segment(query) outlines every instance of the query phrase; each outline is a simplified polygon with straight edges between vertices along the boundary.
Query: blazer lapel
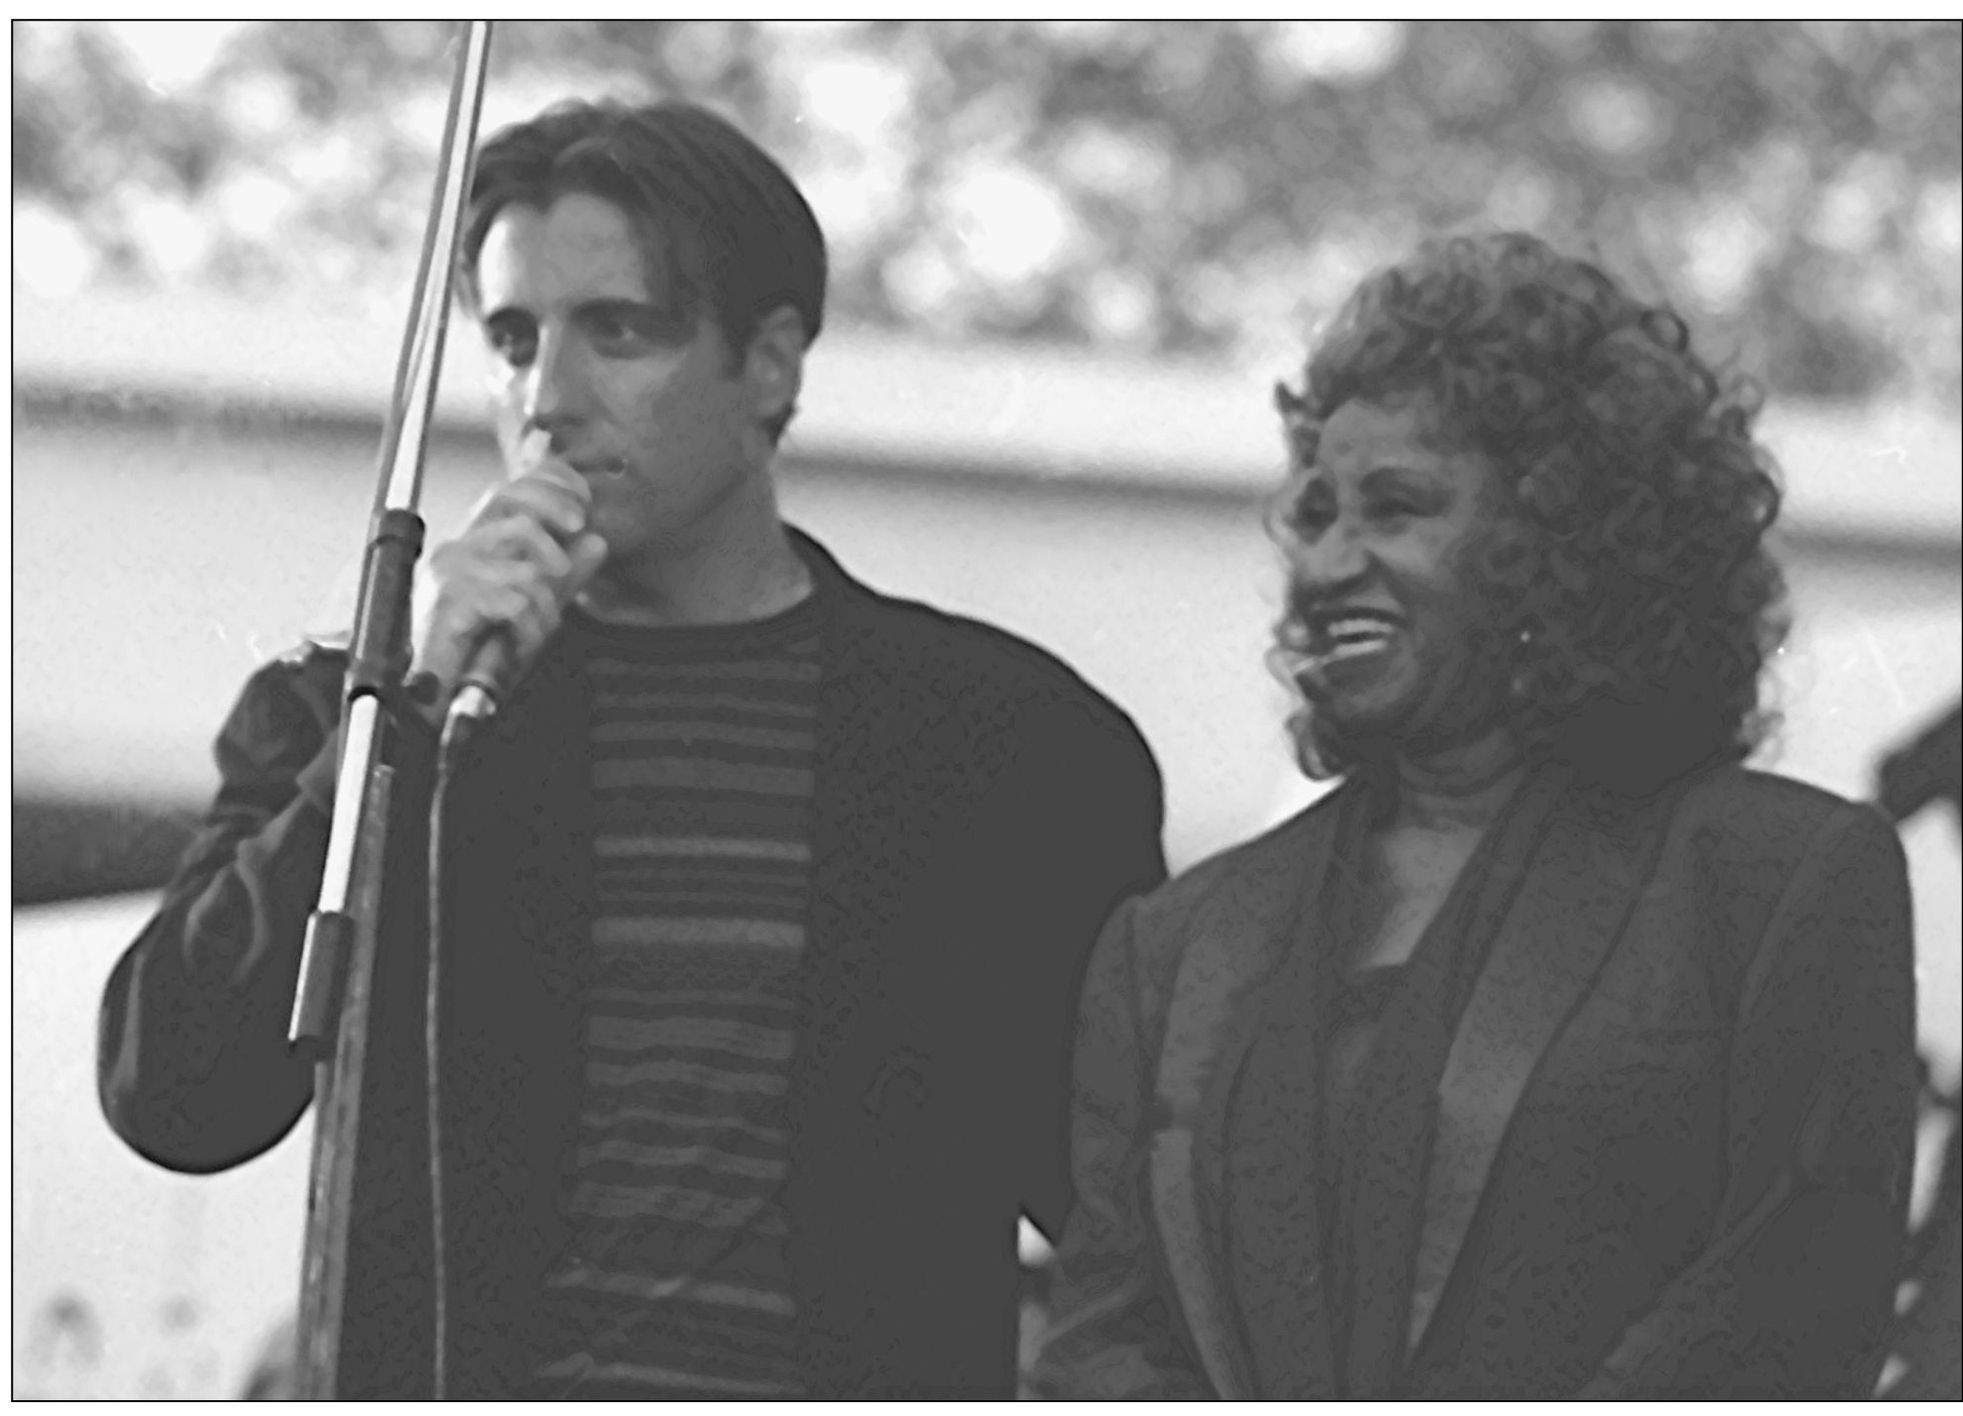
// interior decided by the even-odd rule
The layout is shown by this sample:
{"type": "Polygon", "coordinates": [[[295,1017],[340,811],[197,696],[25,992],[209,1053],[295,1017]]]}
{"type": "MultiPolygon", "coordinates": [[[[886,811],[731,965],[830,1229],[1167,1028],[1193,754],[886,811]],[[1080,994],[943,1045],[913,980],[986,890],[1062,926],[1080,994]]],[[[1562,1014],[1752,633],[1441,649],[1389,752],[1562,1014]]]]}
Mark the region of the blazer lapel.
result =
{"type": "Polygon", "coordinates": [[[1407,1351],[1414,1351],[1426,1334],[1457,1263],[1512,1116],[1540,1060],[1601,972],[1648,878],[1677,794],[1673,792],[1619,818],[1590,811],[1572,791],[1556,809],[1463,1014],[1441,1079],[1436,1127],[1428,1171],[1425,1219],[1416,1262],[1407,1351]]]}
{"type": "Polygon", "coordinates": [[[1219,1399],[1240,1400],[1253,1396],[1250,1384],[1241,1376],[1247,1366],[1237,1327],[1227,1317],[1225,1285],[1218,1278],[1215,1257],[1198,1202],[1199,1186],[1195,1178],[1192,1131],[1171,1127],[1153,1135],[1149,1157],[1153,1212],[1165,1261],[1203,1368],[1219,1399]]]}
{"type": "Polygon", "coordinates": [[[1223,1260],[1227,1239],[1224,1210],[1226,1117],[1234,1082],[1258,1028],[1262,982],[1270,977],[1303,931],[1304,917],[1319,892],[1348,795],[1326,799],[1276,836],[1216,893],[1218,903],[1184,951],[1169,1003],[1158,1072],[1155,1111],[1160,1120],[1150,1147],[1150,1176],[1154,1212],[1169,1272],[1208,1377],[1223,1400],[1256,1397],[1251,1357],[1223,1260]]]}

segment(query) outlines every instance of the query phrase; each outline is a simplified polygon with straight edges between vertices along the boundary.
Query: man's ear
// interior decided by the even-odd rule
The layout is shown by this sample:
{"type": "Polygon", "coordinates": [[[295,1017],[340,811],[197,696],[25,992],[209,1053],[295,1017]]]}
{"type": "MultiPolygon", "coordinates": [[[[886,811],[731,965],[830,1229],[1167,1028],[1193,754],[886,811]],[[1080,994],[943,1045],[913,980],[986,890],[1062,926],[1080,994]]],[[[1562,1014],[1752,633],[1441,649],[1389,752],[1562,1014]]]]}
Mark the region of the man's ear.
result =
{"type": "Polygon", "coordinates": [[[786,416],[794,406],[801,389],[802,369],[807,340],[803,319],[791,305],[781,305],[761,319],[745,356],[744,377],[753,393],[755,418],[761,423],[772,423],[786,416]]]}

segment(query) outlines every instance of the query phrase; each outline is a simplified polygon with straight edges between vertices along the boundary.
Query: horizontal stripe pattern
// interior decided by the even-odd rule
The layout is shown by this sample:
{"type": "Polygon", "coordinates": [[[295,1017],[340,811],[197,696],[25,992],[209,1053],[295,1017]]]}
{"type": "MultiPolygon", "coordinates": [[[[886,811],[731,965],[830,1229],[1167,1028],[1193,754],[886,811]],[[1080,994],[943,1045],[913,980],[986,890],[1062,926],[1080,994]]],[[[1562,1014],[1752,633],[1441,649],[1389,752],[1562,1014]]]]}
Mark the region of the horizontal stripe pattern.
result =
{"type": "Polygon", "coordinates": [[[707,1377],[701,1374],[632,1363],[599,1363],[582,1355],[546,1367],[541,1375],[549,1381],[563,1382],[581,1395],[604,1400],[623,1400],[667,1396],[670,1400],[689,1395],[712,1397],[798,1398],[803,1390],[795,1381],[775,1382],[707,1377]]]}
{"type": "Polygon", "coordinates": [[[595,729],[595,740],[606,743],[677,742],[687,746],[710,743],[740,747],[797,749],[805,738],[800,729],[759,728],[694,722],[678,723],[660,721],[607,723],[595,729]]]}
{"type": "Polygon", "coordinates": [[[601,859],[693,859],[706,867],[709,862],[765,859],[808,864],[810,849],[804,842],[684,837],[601,836],[596,843],[596,852],[601,859]]]}
{"type": "Polygon", "coordinates": [[[738,1019],[708,1016],[647,1017],[596,1015],[589,1024],[588,1041],[595,1050],[632,1052],[656,1048],[687,1049],[730,1053],[747,1058],[778,1062],[789,1060],[792,1038],[783,1026],[745,1022],[738,1019]]]}
{"type": "Polygon", "coordinates": [[[708,793],[741,793],[772,797],[809,797],[812,786],[811,770],[750,763],[725,762],[702,758],[672,756],[603,761],[596,764],[595,789],[601,794],[620,789],[661,790],[708,793]]]}
{"type": "Polygon", "coordinates": [[[779,1198],[789,1155],[785,1108],[795,1043],[796,987],[808,895],[821,629],[820,606],[810,601],[771,621],[722,629],[625,632],[584,625],[593,709],[591,733],[596,891],[580,1135],[561,1200],[574,1240],[546,1278],[546,1343],[533,1394],[610,1399],[800,1395],[785,1216],[779,1198]]]}
{"type": "Polygon", "coordinates": [[[694,916],[667,918],[648,916],[611,916],[596,922],[596,942],[604,958],[610,952],[632,952],[673,945],[683,948],[728,946],[767,950],[794,950],[802,946],[802,924],[794,921],[747,919],[723,919],[694,916]]]}

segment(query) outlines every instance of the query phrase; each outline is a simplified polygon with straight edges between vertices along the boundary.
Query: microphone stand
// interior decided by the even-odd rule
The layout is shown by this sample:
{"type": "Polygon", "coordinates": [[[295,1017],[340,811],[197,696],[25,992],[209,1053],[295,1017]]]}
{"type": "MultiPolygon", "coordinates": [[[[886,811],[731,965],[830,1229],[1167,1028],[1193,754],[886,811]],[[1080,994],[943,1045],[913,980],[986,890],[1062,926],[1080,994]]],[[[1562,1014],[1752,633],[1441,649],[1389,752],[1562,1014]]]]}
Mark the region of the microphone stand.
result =
{"type": "Polygon", "coordinates": [[[344,701],[341,753],[324,871],[316,910],[307,926],[288,1039],[316,1062],[316,1137],[299,1329],[302,1391],[331,1399],[338,1391],[356,1138],[368,1049],[368,1019],[393,782],[391,716],[403,710],[402,686],[408,665],[414,570],[425,530],[417,511],[425,450],[440,370],[462,212],[468,192],[487,67],[491,22],[469,21],[449,97],[433,202],[380,453],[381,478],[364,561],[344,701]]]}

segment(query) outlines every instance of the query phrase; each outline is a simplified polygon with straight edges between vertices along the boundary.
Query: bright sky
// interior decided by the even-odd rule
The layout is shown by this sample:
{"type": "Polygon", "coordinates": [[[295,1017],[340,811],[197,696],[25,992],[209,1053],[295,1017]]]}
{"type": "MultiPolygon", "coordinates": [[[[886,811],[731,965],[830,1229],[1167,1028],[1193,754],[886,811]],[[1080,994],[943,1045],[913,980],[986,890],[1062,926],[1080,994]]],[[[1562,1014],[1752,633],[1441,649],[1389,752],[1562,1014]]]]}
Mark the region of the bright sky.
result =
{"type": "Polygon", "coordinates": [[[48,22],[50,28],[90,23],[113,36],[127,50],[135,66],[153,90],[164,93],[197,79],[208,70],[228,38],[251,22],[239,20],[191,21],[123,21],[90,22],[74,21],[48,22]]]}
{"type": "MultiPolygon", "coordinates": [[[[238,20],[206,21],[88,21],[54,20],[35,22],[42,31],[56,35],[86,25],[112,38],[125,50],[135,73],[156,93],[165,96],[206,74],[227,40],[249,22],[238,20]]],[[[88,285],[98,264],[87,243],[78,239],[72,222],[36,203],[15,201],[12,272],[15,285],[52,296],[68,295],[88,285]]],[[[167,270],[194,262],[202,248],[201,224],[190,212],[162,205],[146,213],[145,226],[149,249],[167,270]]]]}

